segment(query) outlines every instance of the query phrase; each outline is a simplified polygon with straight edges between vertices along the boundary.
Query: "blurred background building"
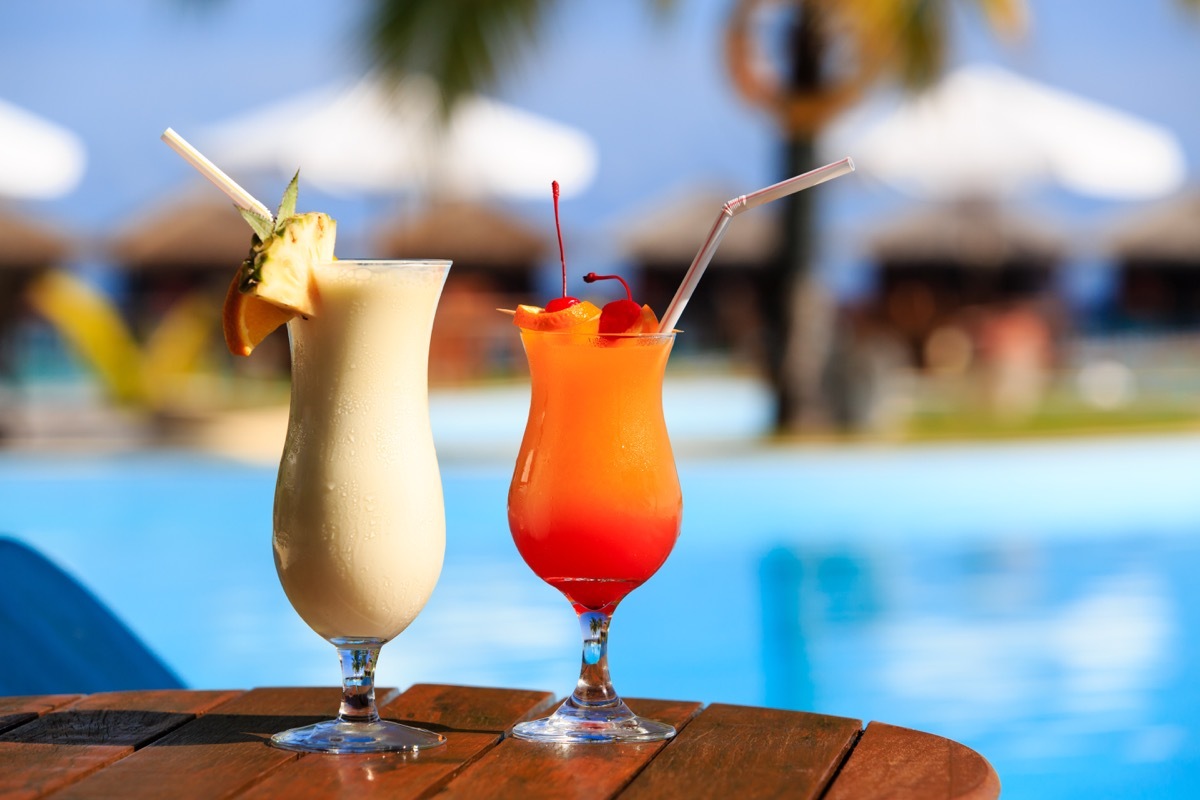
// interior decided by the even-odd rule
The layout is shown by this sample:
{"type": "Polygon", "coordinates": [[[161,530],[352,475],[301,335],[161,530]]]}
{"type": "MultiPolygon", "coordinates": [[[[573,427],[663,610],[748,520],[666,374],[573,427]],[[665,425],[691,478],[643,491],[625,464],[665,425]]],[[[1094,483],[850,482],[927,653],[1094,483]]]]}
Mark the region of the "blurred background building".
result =
{"type": "MultiPolygon", "coordinates": [[[[466,93],[443,117],[438,84],[414,72],[393,83],[388,46],[368,34],[375,6],[331,12],[320,27],[292,21],[278,53],[306,52],[304,76],[265,91],[230,77],[229,57],[248,35],[235,30],[270,5],[145,0],[123,10],[136,30],[67,1],[9,14],[10,62],[53,54],[57,68],[0,80],[6,144],[3,320],[8,428],[35,373],[74,364],[81,381],[106,380],[89,355],[22,299],[32,275],[53,267],[76,277],[112,302],[134,342],[144,347],[168,310],[218,304],[248,235],[226,203],[154,139],[164,126],[174,125],[270,205],[294,169],[301,167],[301,207],[330,209],[339,219],[339,253],[384,256],[439,254],[457,261],[435,334],[434,382],[493,380],[523,369],[504,321],[478,310],[546,300],[556,292],[557,270],[548,184],[560,180],[571,292],[596,297],[578,278],[591,269],[623,272],[652,307],[664,308],[723,201],[783,177],[787,169],[853,154],[858,174],[809,193],[805,208],[769,208],[737,220],[684,319],[680,355],[778,385],[799,381],[776,400],[817,406],[816,427],[776,420],[782,431],[921,434],[923,424],[984,426],[997,408],[993,390],[953,389],[957,382],[1026,381],[1021,413],[1001,415],[1030,422],[1049,406],[1058,420],[1142,424],[1164,405],[1154,392],[1171,390],[1166,375],[1192,364],[1191,349],[1176,334],[1194,324],[1189,164],[1200,141],[1199,122],[1174,100],[1200,30],[1181,1],[1135,16],[1112,3],[1080,24],[1071,10],[1037,4],[951,5],[935,21],[871,20],[867,11],[757,2],[697,2],[660,15],[632,1],[597,18],[565,7],[550,10],[532,34],[514,36],[520,55],[449,89],[466,93]],[[826,48],[840,36],[859,44],[851,60],[870,75],[784,80],[800,48],[826,48]],[[1131,25],[1159,56],[1116,80],[1105,54],[1131,25]],[[939,36],[924,49],[886,48],[884,35],[837,27],[860,16],[878,28],[933,25],[939,36]],[[1082,377],[1097,358],[1125,379],[1124,402],[1105,399],[1102,419],[1082,377]],[[125,53],[173,65],[170,79],[139,68],[125,53]],[[1157,354],[1153,360],[1125,357],[1129,336],[1157,354]],[[881,403],[893,410],[882,428],[861,410],[881,403]],[[63,350],[25,359],[18,349],[63,350]],[[1066,37],[1065,19],[1084,28],[1066,37]]],[[[246,364],[223,355],[215,327],[192,359],[217,406],[246,402],[232,378],[282,376],[284,342],[273,341],[246,364]]]]}

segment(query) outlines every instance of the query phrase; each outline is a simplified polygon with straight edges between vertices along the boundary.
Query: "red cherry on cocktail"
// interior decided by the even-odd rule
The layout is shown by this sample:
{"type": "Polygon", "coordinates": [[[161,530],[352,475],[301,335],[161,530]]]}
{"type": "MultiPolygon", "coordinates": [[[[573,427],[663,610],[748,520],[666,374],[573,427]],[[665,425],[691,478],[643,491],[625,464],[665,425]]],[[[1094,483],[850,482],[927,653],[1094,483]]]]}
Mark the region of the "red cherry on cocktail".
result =
{"type": "Polygon", "coordinates": [[[633,300],[631,290],[625,279],[617,275],[601,275],[591,272],[584,276],[584,281],[589,284],[597,281],[614,279],[620,281],[627,293],[627,298],[613,301],[605,305],[602,310],[599,323],[599,334],[617,334],[642,332],[643,309],[633,300]]]}

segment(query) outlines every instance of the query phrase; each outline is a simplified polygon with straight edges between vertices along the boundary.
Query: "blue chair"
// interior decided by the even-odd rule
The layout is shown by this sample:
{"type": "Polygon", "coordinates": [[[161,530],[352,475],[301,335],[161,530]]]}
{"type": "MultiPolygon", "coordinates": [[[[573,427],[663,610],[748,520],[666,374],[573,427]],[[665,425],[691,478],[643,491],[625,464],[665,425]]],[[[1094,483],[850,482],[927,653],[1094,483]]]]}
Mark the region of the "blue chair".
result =
{"type": "Polygon", "coordinates": [[[133,689],[183,688],[183,684],[112,612],[68,574],[27,545],[12,538],[0,537],[0,651],[4,656],[0,664],[0,695],[83,693],[133,689]]]}

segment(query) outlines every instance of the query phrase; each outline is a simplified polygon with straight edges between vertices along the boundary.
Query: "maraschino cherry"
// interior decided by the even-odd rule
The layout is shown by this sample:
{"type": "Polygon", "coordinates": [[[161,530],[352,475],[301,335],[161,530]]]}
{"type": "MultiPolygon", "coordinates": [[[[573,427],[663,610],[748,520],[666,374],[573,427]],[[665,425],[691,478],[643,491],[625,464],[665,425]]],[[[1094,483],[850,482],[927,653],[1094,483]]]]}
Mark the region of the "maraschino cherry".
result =
{"type": "Polygon", "coordinates": [[[557,181],[552,181],[552,191],[557,235],[560,253],[560,258],[562,273],[562,296],[550,300],[545,307],[546,312],[557,312],[571,307],[579,303],[578,299],[567,295],[567,282],[565,258],[559,213],[559,206],[560,188],[557,181]]]}
{"type": "Polygon", "coordinates": [[[613,334],[628,333],[639,326],[642,316],[642,308],[633,300],[631,290],[626,280],[618,275],[599,275],[591,271],[582,279],[587,283],[592,283],[599,280],[607,280],[614,279],[620,281],[627,293],[627,298],[613,301],[605,305],[602,310],[599,322],[599,334],[613,334]]]}

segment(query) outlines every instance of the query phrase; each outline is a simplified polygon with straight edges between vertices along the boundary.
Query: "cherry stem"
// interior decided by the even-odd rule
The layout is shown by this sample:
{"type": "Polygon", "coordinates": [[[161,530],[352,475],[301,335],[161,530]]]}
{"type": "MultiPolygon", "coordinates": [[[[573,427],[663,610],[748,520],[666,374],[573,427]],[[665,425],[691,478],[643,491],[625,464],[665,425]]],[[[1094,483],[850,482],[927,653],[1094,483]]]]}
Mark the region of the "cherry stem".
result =
{"type": "Polygon", "coordinates": [[[600,280],[609,280],[614,279],[620,281],[627,293],[627,297],[630,302],[633,302],[631,288],[625,279],[618,275],[599,275],[593,271],[585,275],[583,279],[585,282],[590,284],[600,280]]]}
{"type": "Polygon", "coordinates": [[[560,253],[560,258],[562,274],[562,295],[565,299],[567,295],[567,277],[565,259],[565,253],[563,242],[560,220],[559,208],[560,188],[559,184],[556,180],[552,182],[552,193],[557,236],[560,253]]]}

